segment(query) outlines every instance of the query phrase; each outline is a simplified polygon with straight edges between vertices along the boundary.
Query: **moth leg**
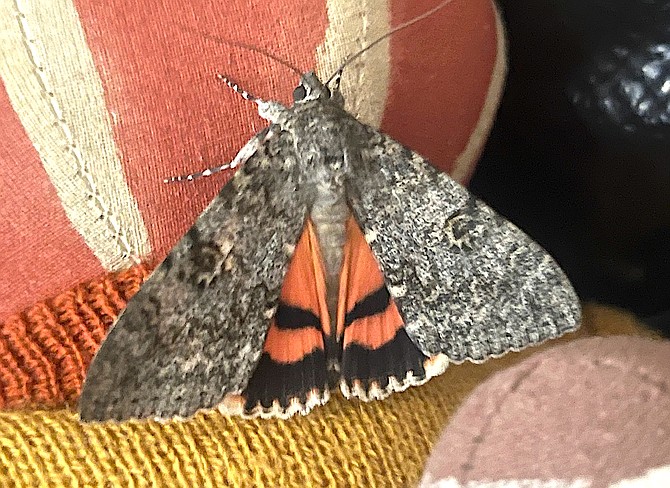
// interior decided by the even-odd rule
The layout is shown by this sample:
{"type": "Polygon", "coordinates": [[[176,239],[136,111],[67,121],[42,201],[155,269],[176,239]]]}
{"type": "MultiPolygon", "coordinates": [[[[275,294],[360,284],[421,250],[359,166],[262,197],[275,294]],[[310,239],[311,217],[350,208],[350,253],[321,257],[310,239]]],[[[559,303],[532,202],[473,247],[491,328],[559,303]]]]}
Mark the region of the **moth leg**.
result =
{"type": "Polygon", "coordinates": [[[331,92],[339,92],[340,88],[341,78],[343,72],[343,68],[341,66],[336,72],[333,76],[332,79],[332,83],[333,85],[331,89],[331,92]]]}
{"type": "Polygon", "coordinates": [[[335,102],[339,107],[344,107],[344,99],[340,89],[341,78],[343,69],[341,66],[333,75],[330,81],[327,82],[327,85],[330,90],[331,94],[331,101],[335,102]]]}
{"type": "Polygon", "coordinates": [[[260,147],[269,139],[275,135],[269,126],[261,131],[242,148],[231,162],[221,165],[208,168],[201,171],[183,175],[170,177],[163,180],[164,183],[171,183],[187,181],[192,181],[199,178],[211,176],[225,170],[232,169],[244,163],[255,154],[260,147]]]}
{"type": "Polygon", "coordinates": [[[243,89],[236,83],[229,78],[221,74],[217,74],[217,78],[224,82],[228,86],[246,100],[255,102],[258,106],[258,112],[261,117],[272,122],[277,122],[279,118],[287,109],[281,104],[275,101],[270,101],[264,100],[243,89]]]}
{"type": "Polygon", "coordinates": [[[199,178],[204,177],[208,177],[225,170],[231,169],[233,167],[232,163],[227,163],[222,165],[216,166],[209,168],[196,172],[188,174],[168,177],[163,180],[164,183],[172,183],[186,181],[192,181],[199,178]]]}
{"type": "Polygon", "coordinates": [[[217,74],[217,78],[222,81],[230,88],[236,93],[240,95],[244,99],[250,101],[257,102],[262,102],[263,100],[240,87],[237,83],[232,80],[224,75],[220,74],[217,74]]]}

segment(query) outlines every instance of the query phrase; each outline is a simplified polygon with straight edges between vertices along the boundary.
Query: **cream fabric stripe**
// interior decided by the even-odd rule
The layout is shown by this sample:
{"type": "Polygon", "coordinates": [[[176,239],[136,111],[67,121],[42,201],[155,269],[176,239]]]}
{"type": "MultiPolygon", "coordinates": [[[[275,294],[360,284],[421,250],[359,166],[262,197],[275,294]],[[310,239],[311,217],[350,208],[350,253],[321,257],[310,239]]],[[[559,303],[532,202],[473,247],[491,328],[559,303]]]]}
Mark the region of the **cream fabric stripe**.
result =
{"type": "Polygon", "coordinates": [[[450,175],[457,181],[463,182],[472,172],[483,146],[488,138],[503,91],[507,70],[507,64],[505,34],[505,29],[499,11],[494,3],[497,45],[496,56],[487,93],[477,122],[464,149],[456,159],[450,175]]]}
{"type": "Polygon", "coordinates": [[[28,135],[38,152],[48,175],[72,224],[106,269],[115,270],[125,267],[150,253],[149,238],[137,204],[126,183],[113,136],[110,117],[104,102],[102,82],[97,72],[73,3],[69,0],[32,1],[28,0],[0,0],[0,73],[12,103],[28,135]]]}
{"type": "MultiPolygon", "coordinates": [[[[342,64],[345,59],[390,30],[390,7],[387,0],[326,0],[329,25],[326,30],[324,42],[318,47],[316,53],[317,73],[324,82],[342,64]]],[[[361,121],[375,127],[379,127],[383,115],[390,82],[390,45],[387,39],[357,59],[344,70],[341,86],[347,109],[361,121]]]]}

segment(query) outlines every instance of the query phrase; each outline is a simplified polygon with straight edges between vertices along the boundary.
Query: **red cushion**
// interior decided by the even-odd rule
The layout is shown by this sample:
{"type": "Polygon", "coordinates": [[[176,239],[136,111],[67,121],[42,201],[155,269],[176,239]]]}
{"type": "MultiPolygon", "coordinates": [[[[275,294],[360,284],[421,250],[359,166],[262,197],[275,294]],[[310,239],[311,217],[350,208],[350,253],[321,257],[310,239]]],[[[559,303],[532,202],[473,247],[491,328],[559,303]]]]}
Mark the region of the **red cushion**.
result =
{"type": "MultiPolygon", "coordinates": [[[[246,102],[217,81],[215,73],[223,71],[260,96],[288,102],[298,76],[267,56],[234,45],[214,43],[205,36],[211,34],[266,50],[305,70],[316,68],[329,74],[344,58],[389,29],[435,6],[437,0],[400,0],[372,2],[365,11],[355,0],[249,2],[245,0],[177,2],[115,0],[104,2],[76,0],[58,12],[58,22],[47,5],[22,6],[24,16],[8,30],[6,48],[12,62],[0,65],[0,121],[4,142],[0,147],[0,176],[4,183],[0,213],[0,320],[44,298],[111,270],[124,269],[134,260],[161,259],[223,185],[229,175],[220,175],[190,184],[164,185],[162,179],[228,161],[252,134],[264,126],[252,103],[246,102]]],[[[502,34],[491,0],[458,0],[417,24],[391,37],[388,48],[381,44],[347,68],[342,86],[353,110],[465,182],[472,171],[491,122],[502,83],[504,64],[502,34]]]]}

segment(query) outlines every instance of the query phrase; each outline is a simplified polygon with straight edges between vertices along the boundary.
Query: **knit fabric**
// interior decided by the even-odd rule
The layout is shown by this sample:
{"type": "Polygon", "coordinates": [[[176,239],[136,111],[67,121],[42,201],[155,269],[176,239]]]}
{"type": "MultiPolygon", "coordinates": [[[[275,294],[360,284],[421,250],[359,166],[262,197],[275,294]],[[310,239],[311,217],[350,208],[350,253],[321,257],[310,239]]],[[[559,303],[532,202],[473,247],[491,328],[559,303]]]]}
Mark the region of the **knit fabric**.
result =
{"type": "Polygon", "coordinates": [[[49,300],[38,303],[20,314],[13,315],[0,326],[0,408],[19,408],[34,405],[53,407],[74,404],[79,395],[85,372],[107,331],[129,299],[137,290],[149,273],[148,266],[140,265],[123,272],[113,274],[80,285],[49,300]]]}
{"type": "MultiPolygon", "coordinates": [[[[488,375],[533,353],[540,347],[481,364],[452,365],[444,375],[381,402],[346,401],[336,392],[330,402],[306,417],[278,420],[245,420],[225,417],[217,412],[204,412],[187,421],[80,424],[72,410],[37,410],[40,405],[55,408],[75,404],[88,364],[110,324],[148,274],[148,266],[137,266],[131,270],[101,278],[37,305],[19,316],[11,317],[12,327],[3,326],[0,392],[5,408],[23,407],[23,411],[0,412],[0,486],[398,486],[415,485],[432,444],[464,397],[488,375]]],[[[629,316],[590,305],[584,310],[585,323],[579,332],[559,341],[595,334],[623,333],[642,334],[644,330],[629,316]]]]}

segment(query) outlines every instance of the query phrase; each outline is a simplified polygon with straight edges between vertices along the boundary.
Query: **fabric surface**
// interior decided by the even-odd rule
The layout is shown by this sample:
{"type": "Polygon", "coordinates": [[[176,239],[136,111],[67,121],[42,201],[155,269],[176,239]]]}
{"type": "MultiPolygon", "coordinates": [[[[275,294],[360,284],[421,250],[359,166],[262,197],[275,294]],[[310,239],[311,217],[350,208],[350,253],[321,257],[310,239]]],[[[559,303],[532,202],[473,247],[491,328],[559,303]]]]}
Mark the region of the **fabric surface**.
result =
{"type": "Polygon", "coordinates": [[[5,408],[22,408],[0,413],[0,485],[17,486],[156,486],[408,486],[416,484],[433,443],[458,405],[473,388],[491,373],[547,347],[583,336],[615,333],[646,334],[645,330],[630,316],[596,306],[585,306],[582,330],[551,343],[478,365],[468,363],[450,366],[444,375],[380,402],[345,401],[339,394],[307,416],[286,420],[245,420],[225,417],[216,412],[202,413],[184,422],[129,422],[121,424],[81,424],[73,411],[61,408],[66,404],[74,408],[85,369],[108,325],[147,275],[147,267],[140,267],[95,281],[36,306],[11,320],[20,321],[17,335],[2,338],[2,375],[0,385],[5,408]],[[40,405],[49,405],[53,410],[40,409],[40,405]]]}
{"type": "Polygon", "coordinates": [[[143,264],[122,272],[111,274],[100,279],[84,283],[49,300],[38,303],[21,313],[11,316],[0,327],[0,408],[18,408],[32,406],[55,407],[73,404],[77,401],[87,368],[110,327],[129,299],[149,275],[149,268],[143,264]]]}
{"type": "Polygon", "coordinates": [[[670,486],[670,364],[670,341],[626,336],[585,338],[544,351],[509,369],[494,375],[476,389],[459,409],[435,447],[428,463],[421,487],[466,486],[474,488],[495,485],[501,487],[524,486],[579,486],[585,488],[602,488],[618,486],[670,486]]]}
{"type": "MultiPolygon", "coordinates": [[[[216,79],[215,73],[223,72],[257,95],[288,102],[299,76],[263,52],[271,53],[302,70],[316,69],[322,75],[329,75],[345,58],[390,29],[438,4],[438,0],[320,0],[274,0],[266,2],[196,0],[192,2],[114,0],[102,3],[85,0],[55,0],[48,2],[19,2],[0,0],[0,80],[0,127],[4,136],[0,144],[0,250],[0,321],[34,303],[108,271],[121,270],[144,260],[163,257],[227,180],[229,173],[183,185],[164,185],[162,179],[228,162],[251,136],[267,124],[257,116],[254,103],[245,102],[216,79]],[[229,43],[216,42],[211,36],[219,36],[229,43]]],[[[491,0],[455,0],[448,7],[370,50],[345,69],[342,85],[348,108],[363,121],[380,127],[465,183],[472,171],[491,124],[503,84],[505,68],[504,35],[491,0]]]]}

